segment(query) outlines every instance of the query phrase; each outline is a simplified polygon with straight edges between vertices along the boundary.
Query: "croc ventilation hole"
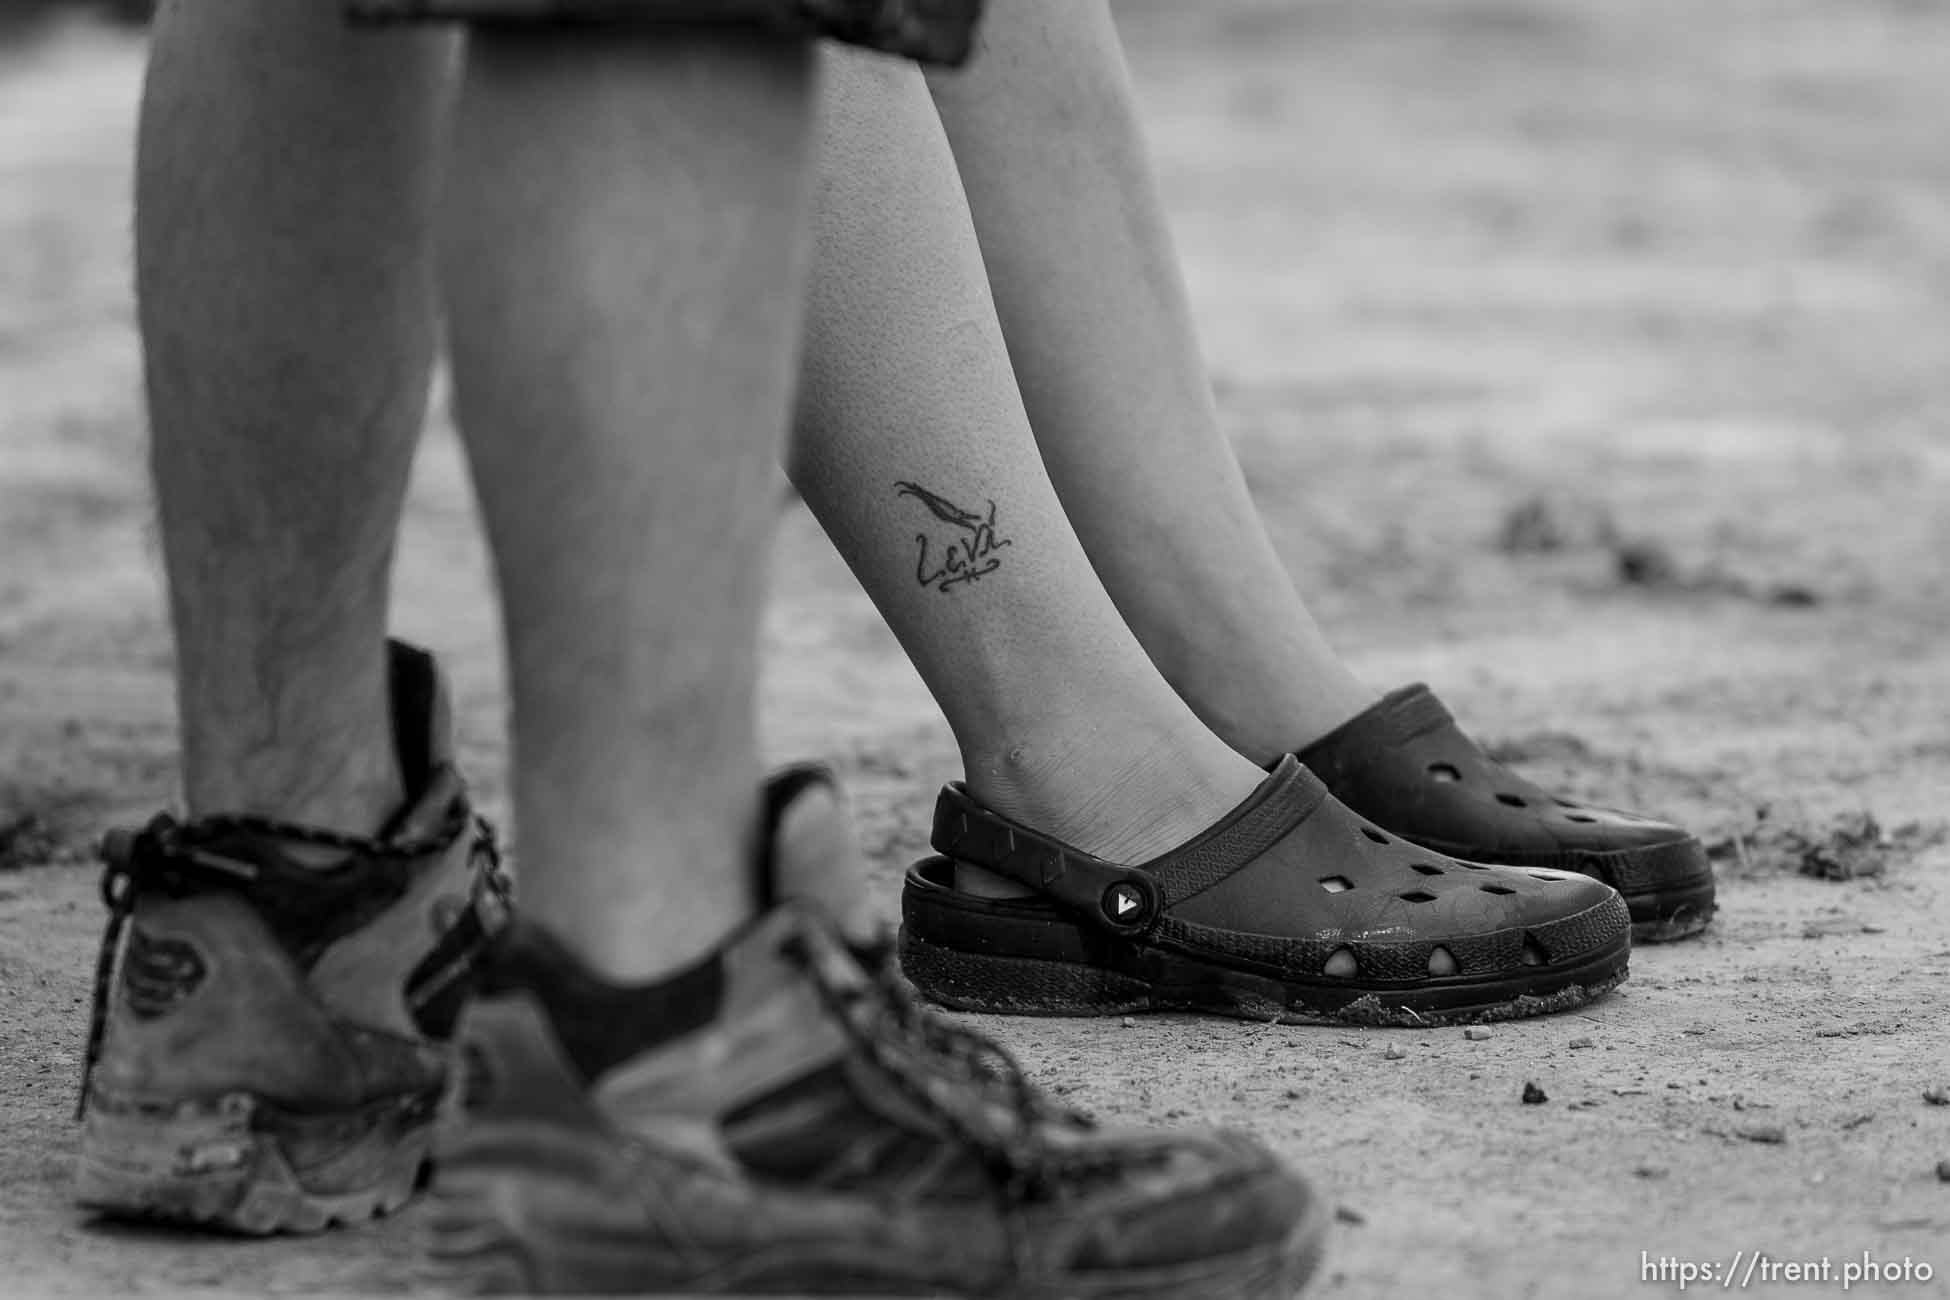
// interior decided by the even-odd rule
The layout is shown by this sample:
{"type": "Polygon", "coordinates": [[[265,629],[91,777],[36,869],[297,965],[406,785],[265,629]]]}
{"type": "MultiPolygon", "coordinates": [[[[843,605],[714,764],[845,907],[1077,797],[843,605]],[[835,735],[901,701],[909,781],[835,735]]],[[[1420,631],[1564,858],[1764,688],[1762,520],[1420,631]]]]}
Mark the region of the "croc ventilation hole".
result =
{"type": "Polygon", "coordinates": [[[1508,793],[1500,792],[1494,795],[1498,802],[1506,806],[1517,808],[1523,808],[1528,806],[1526,801],[1520,796],[1508,793]]]}
{"type": "Polygon", "coordinates": [[[1452,783],[1461,781],[1461,773],[1455,766],[1447,763],[1436,763],[1430,765],[1427,769],[1428,774],[1437,782],[1452,783]]]}
{"type": "Polygon", "coordinates": [[[1487,884],[1479,887],[1483,892],[1495,895],[1511,895],[1516,892],[1510,887],[1498,884],[1487,884]]]}
{"type": "Polygon", "coordinates": [[[1352,978],[1358,974],[1358,962],[1353,952],[1345,946],[1335,950],[1329,957],[1323,967],[1323,973],[1331,977],[1340,978],[1352,978]]]}
{"type": "Polygon", "coordinates": [[[1490,866],[1487,864],[1468,862],[1464,862],[1460,864],[1470,870],[1480,871],[1491,870],[1490,866]]]}
{"type": "Polygon", "coordinates": [[[1523,942],[1521,954],[1522,963],[1527,966],[1545,965],[1549,963],[1549,956],[1545,949],[1537,942],[1533,936],[1526,932],[1523,942]]]}
{"type": "Polygon", "coordinates": [[[1364,836],[1377,845],[1387,845],[1390,841],[1389,837],[1372,827],[1364,826],[1361,829],[1364,836]]]}
{"type": "Polygon", "coordinates": [[[1527,873],[1534,879],[1548,883],[1560,882],[1568,878],[1563,873],[1538,871],[1532,871],[1527,873]]]}
{"type": "Polygon", "coordinates": [[[1553,797],[1553,802],[1560,807],[1568,809],[1575,809],[1582,806],[1574,802],[1558,797],[1553,797]]]}
{"type": "Polygon", "coordinates": [[[1432,950],[1428,964],[1428,975],[1439,977],[1459,974],[1459,964],[1447,948],[1439,946],[1432,950]]]}
{"type": "Polygon", "coordinates": [[[1352,882],[1348,878],[1341,876],[1332,876],[1320,879],[1319,883],[1326,892],[1333,894],[1349,891],[1354,887],[1352,882]]]}
{"type": "Polygon", "coordinates": [[[1412,869],[1423,876],[1439,876],[1444,874],[1442,867],[1424,863],[1412,864],[1412,869]]]}
{"type": "Polygon", "coordinates": [[[1397,895],[1401,900],[1412,903],[1427,903],[1436,901],[1435,895],[1423,890],[1414,890],[1397,895]]]}
{"type": "Polygon", "coordinates": [[[1587,824],[1595,824],[1598,819],[1594,817],[1578,813],[1569,813],[1565,815],[1568,821],[1587,824]]]}

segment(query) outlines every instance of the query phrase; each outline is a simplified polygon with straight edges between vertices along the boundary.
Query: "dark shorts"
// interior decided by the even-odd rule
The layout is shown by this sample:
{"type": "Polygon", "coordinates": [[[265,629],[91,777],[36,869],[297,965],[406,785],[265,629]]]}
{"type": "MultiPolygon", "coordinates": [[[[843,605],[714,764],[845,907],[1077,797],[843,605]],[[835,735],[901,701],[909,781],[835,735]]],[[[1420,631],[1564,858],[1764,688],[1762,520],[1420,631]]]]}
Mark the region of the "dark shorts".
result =
{"type": "Polygon", "coordinates": [[[984,0],[344,0],[348,17],[361,24],[448,22],[503,26],[601,25],[638,28],[663,25],[737,25],[832,39],[933,64],[956,67],[967,59],[984,0]]]}

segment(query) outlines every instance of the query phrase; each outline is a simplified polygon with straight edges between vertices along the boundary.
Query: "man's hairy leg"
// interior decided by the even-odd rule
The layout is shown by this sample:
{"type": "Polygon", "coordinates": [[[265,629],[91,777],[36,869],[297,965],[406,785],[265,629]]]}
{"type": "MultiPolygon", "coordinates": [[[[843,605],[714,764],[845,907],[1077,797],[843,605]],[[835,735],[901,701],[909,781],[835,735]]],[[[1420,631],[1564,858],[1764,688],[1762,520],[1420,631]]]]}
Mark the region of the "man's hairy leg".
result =
{"type": "Polygon", "coordinates": [[[500,584],[510,665],[515,808],[526,910],[610,978],[641,979],[673,969],[713,946],[750,912],[758,767],[754,699],[756,649],[774,478],[793,383],[808,227],[814,84],[809,47],[733,30],[664,29],[643,33],[475,32],[459,112],[440,243],[459,410],[500,584]]]}
{"type": "Polygon", "coordinates": [[[453,45],[419,36],[380,41],[341,29],[335,0],[178,0],[159,14],[141,130],[138,176],[138,284],[154,430],[153,461],[176,634],[188,821],[107,836],[104,896],[110,910],[86,1050],[76,1200],[94,1211],[247,1233],[311,1232],[389,1212],[414,1192],[446,1080],[447,992],[475,954],[501,891],[476,840],[465,790],[450,767],[438,671],[424,654],[385,645],[390,561],[434,346],[430,274],[435,142],[453,45]],[[389,842],[319,846],[308,836],[230,821],[242,812],[389,842]]]}
{"type": "Polygon", "coordinates": [[[978,55],[966,74],[930,82],[964,183],[1016,374],[1049,473],[1077,532],[1123,615],[1164,675],[1214,731],[1259,762],[1303,746],[1366,707],[1374,699],[1327,644],[1271,545],[1232,451],[1219,429],[1181,278],[1137,124],[1131,89],[1108,7],[1102,0],[991,0],[978,55]]]}
{"type": "Polygon", "coordinates": [[[1188,840],[1248,795],[1264,775],[1210,733],[1158,674],[1106,595],[1043,470],[1014,381],[951,156],[918,71],[858,55],[834,58],[807,345],[791,470],[804,496],[900,638],[955,730],[971,793],[992,809],[1102,856],[1139,861],[1188,840]]]}
{"type": "Polygon", "coordinates": [[[192,813],[250,811],[365,834],[376,829],[403,797],[390,738],[383,645],[392,551],[415,439],[422,421],[435,334],[429,278],[434,146],[451,47],[446,39],[398,35],[382,40],[344,30],[332,0],[174,1],[159,12],[142,116],[137,183],[137,271],[153,426],[153,464],[177,645],[186,796],[192,813]]]}

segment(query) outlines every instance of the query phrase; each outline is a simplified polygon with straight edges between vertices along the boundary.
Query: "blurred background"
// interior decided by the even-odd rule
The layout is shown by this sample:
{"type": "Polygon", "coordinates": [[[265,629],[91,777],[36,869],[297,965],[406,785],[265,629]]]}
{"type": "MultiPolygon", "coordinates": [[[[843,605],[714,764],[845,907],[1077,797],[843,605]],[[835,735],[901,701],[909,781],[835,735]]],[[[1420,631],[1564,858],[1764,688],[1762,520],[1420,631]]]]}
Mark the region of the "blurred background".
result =
{"type": "MultiPolygon", "coordinates": [[[[1075,1100],[1111,1117],[1213,1119],[1259,1131],[1334,1188],[1346,1211],[1324,1293],[1496,1295],[1641,1294],[1640,1251],[1916,1254],[1950,1277],[1950,1203],[1934,1162],[1950,1159],[1950,1109],[1920,1101],[1950,1060],[1941,994],[1950,959],[1950,7],[1939,0],[1115,0],[1223,417],[1280,548],[1333,638],[1376,689],[1427,679],[1496,752],[1571,796],[1661,812],[1698,828],[1720,861],[1723,919],[1701,942],[1635,954],[1633,982],[1588,1017],[1554,1017],[1482,1042],[1401,1034],[1399,1060],[1358,1036],[1168,1024],[1132,1032],[1058,1022],[993,1026],[1075,1100]],[[1555,1104],[1519,1107],[1524,1081],[1539,1081],[1555,1104]]],[[[91,1235],[69,1219],[61,1193],[80,1017],[97,920],[89,846],[103,825],[175,798],[174,719],[150,513],[129,261],[129,173],[142,54],[141,3],[0,0],[0,1063],[0,1250],[28,1290],[392,1291],[414,1284],[410,1233],[383,1228],[355,1253],[316,1245],[226,1250],[91,1235]]],[[[851,785],[882,900],[923,845],[933,785],[958,775],[953,741],[899,650],[802,510],[784,520],[768,641],[764,723],[776,755],[826,754],[851,785]]],[[[491,594],[455,439],[439,400],[410,503],[396,609],[400,630],[441,648],[459,679],[464,759],[493,811],[502,797],[500,664],[491,594]]]]}

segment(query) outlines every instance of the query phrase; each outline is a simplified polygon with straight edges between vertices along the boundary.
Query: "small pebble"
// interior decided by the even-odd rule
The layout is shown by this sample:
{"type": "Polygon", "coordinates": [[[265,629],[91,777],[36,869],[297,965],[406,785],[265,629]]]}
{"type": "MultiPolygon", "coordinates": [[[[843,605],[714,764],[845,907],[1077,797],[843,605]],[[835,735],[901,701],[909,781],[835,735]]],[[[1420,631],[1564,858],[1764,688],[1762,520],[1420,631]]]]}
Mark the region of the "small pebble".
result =
{"type": "Polygon", "coordinates": [[[1286,1090],[1285,1096],[1287,1100],[1298,1100],[1302,1099],[1302,1094],[1298,1089],[1290,1088],[1286,1090]]]}
{"type": "Polygon", "coordinates": [[[1736,1136],[1748,1141],[1763,1144],[1782,1144],[1786,1142],[1787,1136],[1784,1127],[1777,1125],[1755,1125],[1742,1127],[1736,1130],[1736,1136]]]}
{"type": "Polygon", "coordinates": [[[1469,1026],[1464,1029],[1464,1038],[1471,1041],[1482,1041],[1490,1038],[1494,1035],[1490,1027],[1484,1026],[1469,1026]]]}
{"type": "Polygon", "coordinates": [[[1354,1208],[1344,1205],[1337,1205],[1335,1212],[1335,1218],[1339,1222],[1353,1226],[1362,1226],[1366,1224],[1367,1220],[1364,1214],[1354,1208]]]}
{"type": "Polygon", "coordinates": [[[1391,1045],[1384,1051],[1384,1059],[1389,1060],[1401,1060],[1406,1058],[1407,1054],[1401,1047],[1395,1045],[1391,1045]]]}
{"type": "Polygon", "coordinates": [[[1536,1105],[1545,1103],[1548,1099],[1547,1094],[1535,1082],[1526,1082],[1523,1089],[1521,1100],[1525,1105],[1536,1105]]]}
{"type": "Polygon", "coordinates": [[[1618,581],[1623,584],[1659,588],[1676,586],[1679,582],[1679,568],[1670,551],[1661,543],[1648,540],[1628,542],[1617,546],[1614,553],[1618,581]]]}
{"type": "Polygon", "coordinates": [[[1589,1037],[1580,1037],[1570,1041],[1567,1047],[1571,1050],[1579,1050],[1592,1049],[1596,1047],[1595,1040],[1589,1037]]]}
{"type": "Polygon", "coordinates": [[[1126,1016],[1121,1019],[1121,1026],[1124,1028],[1133,1028],[1137,1025],[1134,1017],[1126,1016]]]}
{"type": "Polygon", "coordinates": [[[1923,1092],[1923,1100],[1930,1105],[1941,1106],[1950,1106],[1950,1088],[1943,1085],[1932,1085],[1923,1092]]]}

